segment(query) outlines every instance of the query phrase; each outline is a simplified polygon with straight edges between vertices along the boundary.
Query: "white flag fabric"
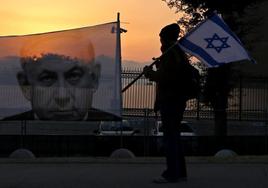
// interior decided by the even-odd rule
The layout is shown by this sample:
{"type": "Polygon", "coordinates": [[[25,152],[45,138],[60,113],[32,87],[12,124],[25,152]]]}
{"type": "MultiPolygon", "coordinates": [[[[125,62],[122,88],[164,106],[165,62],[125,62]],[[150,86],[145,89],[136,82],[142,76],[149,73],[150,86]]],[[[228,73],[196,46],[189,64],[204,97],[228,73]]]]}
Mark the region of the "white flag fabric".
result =
{"type": "Polygon", "coordinates": [[[243,60],[249,60],[255,63],[255,62],[250,56],[244,48],[241,42],[237,36],[233,33],[225,22],[215,13],[214,13],[185,36],[179,40],[179,44],[182,49],[188,53],[196,57],[205,64],[209,67],[216,67],[220,65],[232,62],[243,60]]]}
{"type": "Polygon", "coordinates": [[[0,118],[4,120],[67,120],[114,120],[121,119],[121,78],[120,71],[121,63],[116,51],[117,41],[117,22],[110,23],[75,29],[39,34],[19,36],[4,36],[0,37],[0,118]]]}

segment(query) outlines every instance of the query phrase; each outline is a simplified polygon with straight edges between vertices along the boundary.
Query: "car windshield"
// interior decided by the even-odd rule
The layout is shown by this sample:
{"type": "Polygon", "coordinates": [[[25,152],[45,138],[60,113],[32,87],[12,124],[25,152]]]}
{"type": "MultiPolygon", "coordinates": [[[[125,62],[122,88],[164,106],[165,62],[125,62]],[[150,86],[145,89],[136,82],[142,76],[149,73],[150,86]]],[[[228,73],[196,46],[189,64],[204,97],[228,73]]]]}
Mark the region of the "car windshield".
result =
{"type": "Polygon", "coordinates": [[[122,122],[114,121],[105,121],[101,122],[101,130],[104,131],[120,131],[122,127],[122,131],[131,131],[134,129],[129,125],[128,121],[124,121],[124,119],[122,122]]]}
{"type": "Polygon", "coordinates": [[[193,129],[186,123],[181,123],[181,132],[193,132],[193,129]]]}

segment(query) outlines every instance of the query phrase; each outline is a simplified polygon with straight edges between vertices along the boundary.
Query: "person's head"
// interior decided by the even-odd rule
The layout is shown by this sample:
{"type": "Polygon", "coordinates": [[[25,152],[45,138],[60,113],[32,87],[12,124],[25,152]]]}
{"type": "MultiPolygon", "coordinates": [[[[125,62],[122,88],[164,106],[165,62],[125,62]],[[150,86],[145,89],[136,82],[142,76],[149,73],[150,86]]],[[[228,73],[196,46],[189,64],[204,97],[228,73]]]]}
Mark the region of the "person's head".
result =
{"type": "Polygon", "coordinates": [[[26,99],[30,101],[34,112],[39,119],[46,120],[81,120],[86,116],[88,111],[92,104],[93,93],[97,90],[100,73],[100,65],[94,62],[94,52],[91,44],[89,47],[92,54],[87,55],[91,57],[86,60],[68,56],[52,52],[51,53],[39,54],[39,56],[27,56],[21,57],[21,61],[23,70],[17,74],[17,78],[26,99]]]}
{"type": "Polygon", "coordinates": [[[179,37],[180,29],[179,25],[175,23],[171,24],[170,24],[162,28],[159,34],[161,43],[163,44],[161,45],[168,45],[177,41],[178,37],[179,37]]]}

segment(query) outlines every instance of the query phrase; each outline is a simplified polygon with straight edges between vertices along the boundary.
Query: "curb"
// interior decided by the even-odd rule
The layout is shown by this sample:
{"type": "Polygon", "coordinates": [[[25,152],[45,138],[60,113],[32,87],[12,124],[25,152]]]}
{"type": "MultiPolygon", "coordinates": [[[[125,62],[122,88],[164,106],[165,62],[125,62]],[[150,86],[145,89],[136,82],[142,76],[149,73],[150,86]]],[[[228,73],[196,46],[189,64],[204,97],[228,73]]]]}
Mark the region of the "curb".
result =
{"type": "MultiPolygon", "coordinates": [[[[0,158],[0,164],[165,164],[165,158],[161,157],[140,157],[124,159],[117,158],[99,157],[78,157],[60,158],[46,158],[24,159],[18,159],[4,158],[0,158]]],[[[222,164],[220,163],[227,164],[268,164],[268,156],[236,156],[234,157],[219,158],[215,157],[186,157],[186,162],[189,164],[222,164]]]]}

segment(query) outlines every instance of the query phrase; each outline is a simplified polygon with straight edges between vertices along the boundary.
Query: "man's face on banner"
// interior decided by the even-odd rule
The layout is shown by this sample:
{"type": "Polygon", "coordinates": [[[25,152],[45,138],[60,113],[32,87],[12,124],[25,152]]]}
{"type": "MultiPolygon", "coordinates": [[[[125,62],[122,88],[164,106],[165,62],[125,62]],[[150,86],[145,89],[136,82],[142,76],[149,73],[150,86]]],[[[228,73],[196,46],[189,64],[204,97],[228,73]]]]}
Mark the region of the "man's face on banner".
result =
{"type": "Polygon", "coordinates": [[[96,90],[98,86],[98,80],[100,72],[100,67],[92,62],[87,64],[82,63],[64,58],[56,58],[40,59],[37,63],[26,63],[24,67],[25,72],[18,77],[20,83],[27,82],[30,88],[27,98],[30,100],[34,112],[38,117],[39,119],[46,120],[81,120],[87,116],[88,109],[91,108],[93,94],[96,90]]]}

